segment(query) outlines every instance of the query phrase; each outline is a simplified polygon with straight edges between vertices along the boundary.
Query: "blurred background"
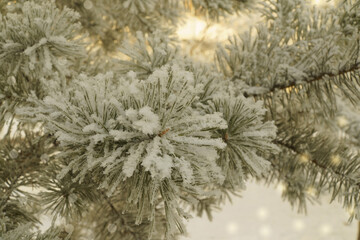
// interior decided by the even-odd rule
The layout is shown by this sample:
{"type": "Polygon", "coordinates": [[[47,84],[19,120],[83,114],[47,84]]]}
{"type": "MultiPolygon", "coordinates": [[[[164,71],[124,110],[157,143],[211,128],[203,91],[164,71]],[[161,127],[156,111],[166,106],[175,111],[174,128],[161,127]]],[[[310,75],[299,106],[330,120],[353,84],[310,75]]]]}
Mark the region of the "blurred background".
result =
{"type": "Polygon", "coordinates": [[[227,203],[222,210],[213,214],[213,221],[211,222],[204,216],[201,218],[195,217],[187,222],[187,228],[190,236],[181,238],[181,240],[357,240],[357,221],[353,221],[351,224],[347,223],[349,215],[338,202],[329,203],[330,197],[323,197],[320,204],[308,205],[308,214],[306,215],[297,213],[296,209],[291,209],[291,205],[281,200],[281,192],[285,190],[281,185],[267,187],[254,182],[247,182],[247,188],[242,194],[242,198],[236,197],[233,198],[233,203],[227,203]]]}

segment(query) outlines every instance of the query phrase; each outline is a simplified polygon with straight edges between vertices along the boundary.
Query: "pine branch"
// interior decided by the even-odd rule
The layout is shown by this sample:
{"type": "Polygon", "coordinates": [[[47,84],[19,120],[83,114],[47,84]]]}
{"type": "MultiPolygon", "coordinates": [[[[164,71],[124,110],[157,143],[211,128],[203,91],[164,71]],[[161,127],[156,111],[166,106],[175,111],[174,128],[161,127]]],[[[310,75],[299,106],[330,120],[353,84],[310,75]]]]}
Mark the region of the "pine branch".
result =
{"type": "Polygon", "coordinates": [[[11,195],[16,188],[18,187],[17,184],[18,181],[21,176],[22,176],[23,172],[22,172],[16,176],[14,180],[13,179],[9,185],[8,189],[5,191],[4,196],[6,196],[6,197],[2,203],[1,205],[4,206],[10,199],[11,195]]]}
{"type": "MultiPolygon", "coordinates": [[[[304,82],[292,81],[285,83],[279,84],[275,84],[270,88],[264,92],[260,93],[249,93],[245,91],[244,94],[245,97],[255,97],[267,95],[273,93],[277,91],[283,90],[301,85],[308,84],[321,81],[321,80],[325,80],[325,77],[333,78],[339,76],[343,75],[356,71],[360,69],[360,62],[357,62],[351,66],[350,67],[341,69],[338,73],[326,72],[321,73],[314,76],[310,76],[307,80],[304,80],[304,82]]],[[[232,80],[236,79],[235,75],[232,80]]]]}
{"type": "Polygon", "coordinates": [[[102,191],[100,191],[102,196],[105,200],[114,213],[120,218],[122,224],[126,229],[126,231],[130,233],[134,238],[136,240],[141,240],[138,236],[136,232],[134,232],[132,228],[127,225],[125,218],[123,216],[116,208],[112,203],[108,196],[102,191]]]}
{"type": "MultiPolygon", "coordinates": [[[[315,160],[316,159],[309,158],[309,161],[316,166],[320,168],[324,171],[327,171],[331,173],[331,174],[335,174],[339,180],[340,181],[345,180],[354,183],[354,179],[353,179],[349,177],[345,174],[336,170],[333,169],[315,160]]],[[[273,141],[275,142],[274,143],[284,147],[290,150],[294,153],[298,155],[303,154],[303,152],[302,152],[293,145],[285,142],[278,139],[277,139],[273,141]]],[[[360,183],[355,184],[360,187],[360,183]]]]}
{"type": "MultiPolygon", "coordinates": [[[[298,156],[294,157],[291,153],[287,160],[277,161],[272,162],[277,166],[278,164],[281,170],[290,175],[290,181],[296,185],[293,189],[298,194],[302,192],[307,192],[309,188],[316,188],[316,196],[318,198],[323,189],[331,194],[330,202],[334,201],[337,197],[343,203],[343,207],[347,209],[355,209],[350,213],[349,222],[354,218],[359,219],[359,198],[358,194],[360,187],[360,183],[357,179],[359,175],[359,157],[358,153],[348,146],[348,142],[339,142],[339,139],[332,139],[322,137],[318,132],[317,137],[309,138],[303,143],[300,142],[295,145],[290,142],[289,143],[283,140],[277,140],[277,143],[298,156]],[[302,151],[302,147],[296,145],[305,143],[307,151],[302,151]],[[320,167],[321,171],[318,170],[320,167]]],[[[287,192],[282,195],[293,203],[298,198],[300,206],[305,204],[304,199],[300,199],[301,195],[294,195],[294,192],[287,192]]],[[[268,177],[268,181],[275,177],[273,172],[273,176],[268,177]]],[[[284,156],[286,159],[286,152],[284,152],[284,156]]]]}

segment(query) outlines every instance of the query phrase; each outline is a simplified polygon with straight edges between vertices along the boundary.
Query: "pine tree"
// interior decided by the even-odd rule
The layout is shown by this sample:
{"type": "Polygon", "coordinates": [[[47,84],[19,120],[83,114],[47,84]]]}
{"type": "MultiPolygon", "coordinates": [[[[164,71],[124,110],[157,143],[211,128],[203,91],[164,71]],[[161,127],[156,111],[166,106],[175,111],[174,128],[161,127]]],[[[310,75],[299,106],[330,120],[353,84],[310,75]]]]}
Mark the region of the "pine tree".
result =
{"type": "Polygon", "coordinates": [[[301,212],[306,212],[306,203],[328,193],[351,212],[350,221],[360,218],[360,146],[359,142],[360,110],[357,106],[360,100],[359,55],[360,46],[359,29],[360,2],[353,0],[338,1],[334,5],[320,8],[305,0],[269,0],[258,2],[246,0],[86,0],[1,0],[0,5],[0,125],[3,133],[0,142],[0,239],[7,240],[101,239],[110,240],[176,239],[186,232],[184,221],[195,214],[209,216],[225,202],[243,191],[247,179],[254,178],[261,184],[283,183],[286,187],[282,197],[301,212]],[[262,19],[256,28],[236,34],[225,43],[218,43],[213,61],[203,62],[187,53],[174,32],[187,13],[206,19],[210,25],[250,11],[261,12],[262,19]],[[44,213],[53,216],[53,226],[44,232],[39,231],[39,219],[44,213]]]}

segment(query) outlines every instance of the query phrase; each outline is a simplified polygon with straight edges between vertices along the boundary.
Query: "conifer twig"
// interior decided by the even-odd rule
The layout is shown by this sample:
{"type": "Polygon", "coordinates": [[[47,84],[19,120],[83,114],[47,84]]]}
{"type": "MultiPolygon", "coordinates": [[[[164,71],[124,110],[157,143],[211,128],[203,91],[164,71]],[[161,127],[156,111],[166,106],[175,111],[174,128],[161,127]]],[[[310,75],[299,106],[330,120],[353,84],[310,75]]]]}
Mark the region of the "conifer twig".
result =
{"type": "MultiPolygon", "coordinates": [[[[307,80],[303,81],[307,84],[315,82],[320,81],[326,77],[332,78],[337,76],[344,75],[346,74],[360,69],[360,62],[356,62],[356,63],[351,66],[351,67],[340,70],[338,73],[331,73],[327,72],[316,75],[311,77],[307,80]]],[[[298,85],[302,85],[305,83],[298,83],[295,81],[291,81],[291,82],[280,84],[275,84],[269,89],[265,92],[261,93],[247,93],[245,90],[244,95],[246,97],[254,97],[267,95],[274,92],[285,89],[294,87],[298,85]]]]}
{"type": "Polygon", "coordinates": [[[121,222],[125,228],[127,232],[128,232],[133,236],[135,240],[141,240],[133,230],[127,225],[126,221],[123,216],[115,207],[112,203],[108,196],[102,191],[101,192],[100,190],[101,194],[109,206],[116,215],[120,218],[121,222]]]}

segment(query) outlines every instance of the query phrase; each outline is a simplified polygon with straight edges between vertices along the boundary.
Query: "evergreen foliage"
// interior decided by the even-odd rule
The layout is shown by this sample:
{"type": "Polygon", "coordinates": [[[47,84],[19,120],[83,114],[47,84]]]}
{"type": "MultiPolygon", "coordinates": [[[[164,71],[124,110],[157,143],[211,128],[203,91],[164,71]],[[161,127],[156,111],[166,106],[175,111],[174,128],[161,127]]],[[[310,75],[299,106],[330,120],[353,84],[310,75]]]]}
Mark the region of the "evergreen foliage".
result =
{"type": "Polygon", "coordinates": [[[315,201],[322,193],[331,193],[332,200],[339,199],[346,209],[353,209],[350,219],[360,219],[359,179],[360,175],[359,144],[360,112],[356,104],[360,101],[358,16],[360,1],[339,1],[336,6],[320,9],[305,0],[266,0],[259,4],[242,0],[87,0],[17,1],[7,0],[0,2],[0,123],[3,133],[0,142],[0,239],[22,239],[27,240],[74,239],[175,239],[186,232],[184,221],[194,214],[209,216],[228,199],[244,190],[247,180],[254,177],[261,182],[285,184],[283,198],[302,211],[306,211],[306,201],[315,201]],[[227,44],[219,43],[213,62],[203,63],[185,54],[175,35],[177,24],[185,14],[193,14],[215,22],[249,9],[262,12],[263,21],[256,28],[230,38],[227,44]],[[42,213],[53,216],[52,227],[43,233],[37,230],[42,213]]]}

